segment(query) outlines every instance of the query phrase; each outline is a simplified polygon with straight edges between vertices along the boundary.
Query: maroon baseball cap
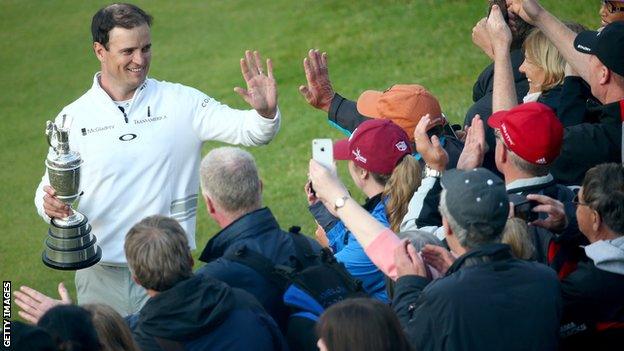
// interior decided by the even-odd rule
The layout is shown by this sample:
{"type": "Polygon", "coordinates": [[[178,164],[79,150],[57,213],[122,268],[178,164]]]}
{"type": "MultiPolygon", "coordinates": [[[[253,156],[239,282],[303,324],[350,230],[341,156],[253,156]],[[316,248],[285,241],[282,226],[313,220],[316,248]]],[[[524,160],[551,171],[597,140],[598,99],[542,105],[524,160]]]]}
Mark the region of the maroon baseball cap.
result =
{"type": "Polygon", "coordinates": [[[351,160],[360,167],[374,173],[383,174],[391,174],[395,167],[405,155],[411,155],[410,141],[405,131],[400,127],[391,121],[384,119],[372,119],[364,122],[357,127],[349,138],[340,140],[335,142],[333,147],[334,159],[339,160],[351,160]]]}
{"type": "Polygon", "coordinates": [[[512,151],[524,160],[533,164],[544,165],[552,163],[560,153],[563,140],[563,126],[551,108],[539,102],[532,102],[519,105],[507,111],[499,111],[490,116],[488,120],[488,126],[499,130],[505,145],[512,151]]]}

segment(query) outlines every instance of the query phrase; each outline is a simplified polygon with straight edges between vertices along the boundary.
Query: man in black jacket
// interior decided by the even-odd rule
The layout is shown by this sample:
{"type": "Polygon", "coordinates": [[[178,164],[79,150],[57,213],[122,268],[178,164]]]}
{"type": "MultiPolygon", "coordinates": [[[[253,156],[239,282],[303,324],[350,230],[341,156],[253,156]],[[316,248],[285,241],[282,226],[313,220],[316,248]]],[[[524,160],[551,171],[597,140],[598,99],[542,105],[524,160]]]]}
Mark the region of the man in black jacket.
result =
{"type": "Polygon", "coordinates": [[[562,280],[563,310],[561,333],[565,350],[609,350],[621,343],[624,337],[624,273],[624,166],[612,163],[597,166],[587,171],[577,202],[577,215],[579,227],[591,244],[584,247],[585,259],[578,265],[577,269],[562,280]]]}
{"type": "Polygon", "coordinates": [[[399,246],[395,255],[398,275],[393,306],[415,349],[423,350],[556,350],[561,306],[560,288],[555,273],[544,265],[516,259],[512,256],[509,245],[499,244],[509,211],[508,199],[503,181],[485,168],[466,171],[458,170],[446,171],[442,177],[443,190],[440,205],[448,245],[459,257],[448,269],[443,277],[432,281],[428,279],[423,261],[418,254],[399,246]]]}
{"type": "Polygon", "coordinates": [[[277,325],[252,296],[241,290],[231,288],[225,284],[214,279],[192,273],[193,261],[184,231],[176,220],[161,216],[151,216],[134,225],[126,236],[124,247],[133,279],[146,290],[149,298],[139,313],[128,318],[134,339],[143,350],[268,350],[287,350],[285,344],[277,325]]]}
{"type": "MultiPolygon", "coordinates": [[[[533,259],[546,264],[556,264],[558,272],[565,262],[558,261],[571,259],[572,252],[555,252],[556,240],[569,235],[562,235],[564,230],[577,232],[579,228],[576,224],[575,211],[572,201],[575,195],[573,191],[562,185],[558,184],[550,173],[551,166],[560,153],[563,138],[564,128],[554,112],[548,106],[535,102],[518,105],[508,111],[500,111],[493,114],[488,121],[489,126],[495,131],[496,144],[495,151],[495,161],[497,169],[503,174],[508,194],[514,194],[522,196],[534,201],[539,200],[549,204],[544,197],[534,195],[544,195],[558,200],[566,206],[569,221],[554,232],[541,227],[529,226],[529,232],[533,238],[534,252],[533,259]]],[[[541,221],[546,218],[546,214],[539,214],[541,221]]],[[[525,213],[516,213],[516,215],[525,216],[525,213]]],[[[531,218],[521,218],[529,222],[531,218]]],[[[474,148],[466,148],[467,152],[474,148]]],[[[585,240],[577,244],[585,244],[585,240]]]]}
{"type": "MultiPolygon", "coordinates": [[[[592,95],[604,105],[588,105],[587,113],[597,117],[596,123],[587,122],[565,128],[564,139],[561,155],[553,164],[552,173],[557,180],[567,185],[577,185],[581,183],[587,170],[599,164],[609,162],[622,162],[622,126],[624,99],[624,67],[621,63],[624,59],[624,22],[614,22],[607,25],[600,33],[589,31],[583,32],[578,35],[541,6],[536,0],[508,0],[511,17],[519,17],[539,28],[557,48],[567,62],[590,86],[592,95]]],[[[585,122],[592,118],[584,118],[585,122]]]]}
{"type": "Polygon", "coordinates": [[[254,269],[246,265],[227,258],[230,255],[234,255],[241,250],[251,250],[271,260],[274,265],[281,265],[300,269],[321,263],[318,255],[309,255],[303,251],[298,243],[306,243],[310,252],[319,253],[321,248],[317,242],[298,233],[289,233],[282,230],[270,210],[262,205],[262,184],[252,155],[242,149],[231,147],[215,148],[207,154],[202,161],[200,169],[202,192],[209,215],[222,229],[208,242],[200,256],[200,260],[207,263],[196,273],[220,280],[233,287],[244,289],[257,298],[267,311],[276,321],[282,330],[286,330],[290,310],[284,305],[282,288],[254,269]]]}

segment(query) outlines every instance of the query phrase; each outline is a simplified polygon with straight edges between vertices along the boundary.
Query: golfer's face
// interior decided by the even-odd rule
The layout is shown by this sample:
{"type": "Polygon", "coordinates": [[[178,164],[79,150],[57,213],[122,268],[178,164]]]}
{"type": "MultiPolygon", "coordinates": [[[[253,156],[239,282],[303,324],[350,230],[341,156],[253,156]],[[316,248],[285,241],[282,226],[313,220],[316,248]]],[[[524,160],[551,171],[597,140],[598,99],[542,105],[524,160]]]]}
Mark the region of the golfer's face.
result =
{"type": "Polygon", "coordinates": [[[148,73],[151,59],[151,38],[149,26],[146,24],[129,29],[118,27],[114,27],[109,33],[109,43],[102,62],[102,74],[105,74],[112,84],[122,88],[127,91],[135,89],[143,83],[148,73]]]}

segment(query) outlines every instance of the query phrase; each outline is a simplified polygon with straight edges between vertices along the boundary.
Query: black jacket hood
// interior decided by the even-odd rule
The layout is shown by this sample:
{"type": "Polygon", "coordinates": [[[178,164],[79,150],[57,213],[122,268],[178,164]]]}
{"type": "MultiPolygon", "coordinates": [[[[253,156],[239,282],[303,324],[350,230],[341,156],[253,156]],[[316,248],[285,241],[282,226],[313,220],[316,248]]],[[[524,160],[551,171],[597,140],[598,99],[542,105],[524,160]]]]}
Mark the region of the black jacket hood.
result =
{"type": "Polygon", "coordinates": [[[228,317],[235,305],[235,299],[233,291],[230,287],[223,283],[213,279],[196,275],[177,284],[173,287],[149,299],[140,312],[139,319],[139,324],[145,333],[168,339],[182,341],[193,339],[206,334],[219,325],[228,317]]]}

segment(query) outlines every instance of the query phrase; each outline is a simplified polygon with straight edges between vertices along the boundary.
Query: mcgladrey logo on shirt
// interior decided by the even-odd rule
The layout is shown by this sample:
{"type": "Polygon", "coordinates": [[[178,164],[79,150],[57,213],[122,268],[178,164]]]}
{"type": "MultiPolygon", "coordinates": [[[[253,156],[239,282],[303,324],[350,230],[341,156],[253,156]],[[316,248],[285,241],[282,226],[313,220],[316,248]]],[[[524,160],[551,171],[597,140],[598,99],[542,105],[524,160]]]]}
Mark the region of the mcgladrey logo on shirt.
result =
{"type": "Polygon", "coordinates": [[[113,125],[108,125],[110,126],[105,126],[90,128],[81,128],[81,132],[83,136],[85,136],[89,134],[105,131],[109,130],[114,129],[115,126],[113,125]]]}

